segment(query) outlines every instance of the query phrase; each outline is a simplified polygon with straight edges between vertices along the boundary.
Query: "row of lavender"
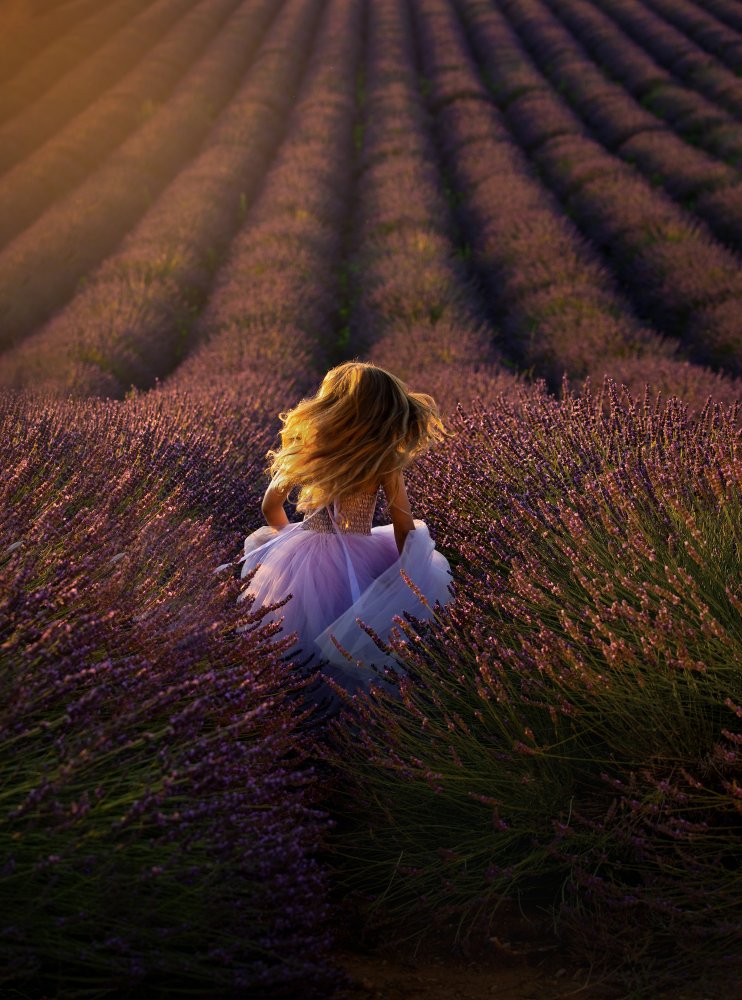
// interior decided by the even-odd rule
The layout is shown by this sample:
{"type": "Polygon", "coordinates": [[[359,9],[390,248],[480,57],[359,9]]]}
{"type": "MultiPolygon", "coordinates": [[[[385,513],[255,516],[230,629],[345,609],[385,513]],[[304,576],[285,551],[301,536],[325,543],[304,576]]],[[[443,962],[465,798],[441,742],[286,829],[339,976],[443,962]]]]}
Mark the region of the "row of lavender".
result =
{"type": "Polygon", "coordinates": [[[61,997],[102,989],[187,990],[231,996],[328,996],[338,981],[326,958],[330,942],[325,877],[316,857],[328,826],[308,749],[302,680],[280,661],[287,644],[249,603],[235,603],[240,581],[213,572],[236,549],[247,511],[259,509],[265,451],[275,435],[275,413],[296,388],[255,382],[250,392],[154,393],[120,402],[49,400],[31,393],[0,395],[2,482],[0,489],[0,657],[3,697],[0,709],[0,757],[6,779],[0,834],[0,984],[61,997]]]}
{"type": "Polygon", "coordinates": [[[705,0],[705,7],[716,17],[725,24],[738,31],[742,30],[742,12],[735,0],[705,0]]]}
{"type": "Polygon", "coordinates": [[[140,0],[128,0],[124,4],[112,6],[101,15],[111,32],[96,49],[56,80],[51,73],[46,53],[31,62],[3,86],[0,98],[1,142],[0,169],[4,170],[16,163],[57,131],[60,126],[70,120],[98,94],[110,87],[146,54],[151,45],[193,6],[192,0],[161,0],[145,6],[140,0]]]}
{"type": "MultiPolygon", "coordinates": [[[[681,37],[659,18],[644,10],[648,22],[640,33],[627,33],[624,24],[610,16],[611,9],[571,0],[549,0],[549,5],[589,53],[601,63],[609,78],[619,81],[626,91],[661,120],[665,120],[691,143],[706,149],[720,158],[739,155],[739,134],[735,126],[739,103],[738,79],[719,66],[718,60],[703,51],[692,37],[681,37]],[[715,69],[722,69],[726,86],[732,84],[738,96],[725,111],[724,87],[704,93],[704,80],[713,77],[715,69]],[[664,45],[651,44],[664,36],[664,45]],[[675,52],[670,56],[667,51],[673,47],[675,52]]],[[[724,32],[723,25],[706,15],[715,25],[717,32],[724,32]]]]}
{"type": "MultiPolygon", "coordinates": [[[[674,80],[672,74],[652,59],[605,14],[579,0],[559,0],[552,15],[545,4],[535,5],[528,29],[521,32],[522,40],[578,115],[611,151],[636,166],[656,185],[661,184],[688,212],[706,222],[717,237],[739,250],[742,246],[742,218],[731,210],[739,203],[741,187],[738,165],[742,160],[742,136],[737,124],[739,107],[730,113],[674,80]],[[625,66],[628,59],[633,70],[623,86],[605,78],[605,72],[625,66]]],[[[688,41],[677,49],[689,60],[694,47],[688,41]]],[[[695,52],[705,65],[711,58],[695,52]]]]}
{"type": "Polygon", "coordinates": [[[12,981],[69,990],[74,984],[218,990],[226,996],[330,996],[340,979],[328,964],[326,879],[315,858],[328,829],[321,791],[308,759],[302,680],[279,658],[287,643],[235,600],[238,583],[213,570],[235,554],[244,531],[257,525],[266,451],[276,434],[276,414],[307,388],[312,364],[325,364],[296,340],[297,324],[327,328],[338,277],[340,223],[346,209],[348,160],[332,156],[342,135],[350,155],[355,111],[354,90],[361,4],[334,0],[317,20],[318,4],[288,4],[269,39],[276,52],[293,54],[299,31],[317,23],[317,36],[303,91],[270,177],[250,207],[201,322],[210,338],[164,387],[117,402],[36,403],[34,397],[5,395],[3,423],[11,429],[9,518],[0,531],[9,588],[16,601],[6,669],[17,659],[24,666],[16,681],[17,729],[5,718],[0,748],[23,738],[31,758],[52,774],[47,784],[32,766],[17,776],[17,819],[1,828],[9,843],[22,824],[34,825],[39,839],[14,852],[5,870],[9,893],[45,888],[50,906],[43,911],[18,903],[15,922],[1,934],[12,981]],[[299,284],[283,303],[276,301],[276,253],[299,284]],[[61,640],[46,618],[63,606],[61,640]],[[42,466],[55,471],[36,494],[33,485],[42,466]],[[113,763],[129,780],[116,787],[107,773],[113,763]],[[36,459],[24,468],[20,451],[30,440],[36,459]],[[43,661],[37,662],[34,641],[43,632],[43,661]],[[121,900],[118,913],[105,909],[113,893],[121,900]],[[96,837],[98,852],[75,849],[96,837]],[[98,481],[103,474],[118,484],[111,492],[98,481]],[[108,722],[94,725],[86,705],[108,722]],[[90,945],[83,949],[73,943],[89,933],[90,945]]]}
{"type": "MultiPolygon", "coordinates": [[[[619,0],[615,4],[597,0],[597,5],[611,13],[611,17],[632,37],[640,39],[643,46],[662,64],[670,68],[673,74],[706,96],[713,102],[728,109],[733,115],[739,115],[742,98],[742,83],[735,74],[741,63],[738,50],[732,57],[732,68],[725,66],[724,61],[710,54],[683,30],[679,30],[671,24],[666,12],[656,13],[653,8],[658,5],[651,2],[643,3],[638,0],[619,0]]],[[[717,31],[727,35],[728,42],[730,33],[724,31],[724,26],[717,23],[717,31]]],[[[707,15],[706,24],[717,20],[707,15]]],[[[698,26],[694,25],[689,29],[693,32],[698,31],[698,26]]]]}
{"type": "Polygon", "coordinates": [[[151,48],[141,53],[142,59],[115,84],[100,92],[97,99],[65,122],[64,111],[71,103],[69,91],[89,96],[92,88],[90,78],[97,77],[95,64],[92,73],[86,72],[88,61],[82,62],[78,70],[65,76],[45,99],[39,101],[0,132],[7,162],[12,151],[16,163],[7,163],[0,187],[0,245],[4,245],[26,228],[52,204],[81,183],[167,97],[237,5],[237,0],[228,3],[196,4],[186,11],[182,3],[172,12],[178,15],[175,25],[153,44],[154,27],[150,24],[131,26],[132,43],[141,45],[143,28],[151,48]],[[30,149],[33,131],[45,140],[30,149]],[[46,136],[51,122],[53,134],[46,136]]]}
{"type": "Polygon", "coordinates": [[[381,691],[336,723],[327,756],[340,773],[337,792],[345,819],[335,841],[347,882],[361,894],[369,922],[385,927],[456,926],[463,941],[513,940],[502,900],[517,899],[521,914],[549,913],[558,937],[595,979],[624,996],[655,996],[674,986],[688,996],[731,995],[739,982],[742,930],[738,844],[742,731],[740,542],[742,538],[742,466],[740,462],[738,411],[709,404],[695,422],[677,400],[654,406],[650,398],[633,401],[608,381],[596,395],[565,393],[559,402],[533,387],[452,418],[456,438],[413,470],[409,486],[417,509],[434,527],[456,570],[456,602],[431,624],[403,623],[404,640],[389,644],[404,672],[399,700],[381,691]]]}
{"type": "MultiPolygon", "coordinates": [[[[436,150],[429,145],[428,187],[439,199],[450,175],[459,190],[447,192],[462,200],[464,244],[453,245],[451,212],[440,212],[425,185],[409,184],[412,199],[427,199],[427,211],[446,221],[436,253],[466,257],[469,243],[476,248],[475,274],[484,284],[488,302],[462,302],[449,337],[438,322],[435,338],[395,334],[405,352],[447,354],[442,341],[455,343],[459,358],[477,362],[487,355],[493,334],[511,359],[557,386],[564,371],[576,378],[609,370],[638,391],[646,379],[701,406],[709,391],[724,400],[738,397],[738,384],[682,361],[676,344],[643,327],[563,213],[566,208],[593,241],[624,254],[617,267],[638,308],[674,333],[685,322],[688,349],[694,359],[735,367],[738,261],[692,225],[629,169],[624,174],[531,63],[503,16],[478,10],[473,41],[480,48],[489,83],[499,92],[506,120],[487,111],[483,87],[449,10],[435,6],[416,10],[424,30],[437,32],[438,46],[451,49],[460,69],[441,83],[431,52],[425,57],[436,91],[430,101],[442,150],[443,172],[436,170],[436,150]],[[682,246],[668,249],[697,284],[676,290],[667,274],[667,244],[681,233],[682,246]],[[540,187],[506,131],[505,120],[534,159],[563,205],[540,187]],[[626,209],[627,193],[634,202],[635,233],[625,233],[619,213],[626,209]],[[514,191],[532,208],[530,236],[515,224],[524,207],[514,191]],[[703,249],[710,264],[698,274],[687,261],[703,249]],[[590,171],[585,180],[574,161],[590,152],[590,171]],[[509,204],[493,196],[505,173],[509,204]],[[471,345],[457,327],[478,326],[471,345]],[[536,242],[559,234],[550,252],[536,242]],[[652,224],[652,246],[645,248],[647,217],[652,224]],[[598,186],[603,214],[596,214],[593,196],[598,186]],[[606,184],[590,184],[603,169],[606,184]]],[[[181,172],[115,254],[93,273],[69,305],[2,361],[3,384],[43,383],[80,394],[121,395],[130,383],[145,387],[172,369],[211,326],[196,317],[211,293],[212,278],[267,168],[280,131],[279,118],[270,114],[265,93],[278,94],[279,115],[286,116],[300,65],[284,66],[280,57],[266,79],[249,80],[211,132],[202,154],[181,172]],[[215,211],[197,213],[195,226],[183,227],[182,218],[204,202],[200,185],[204,175],[214,182],[215,211]],[[254,148],[232,149],[236,121],[254,111],[245,132],[261,138],[254,148]]],[[[138,86],[150,85],[169,61],[186,58],[197,27],[208,13],[212,31],[229,10],[197,9],[121,82],[42,149],[33,169],[6,173],[6,219],[32,211],[39,192],[53,198],[52,175],[75,189],[6,248],[6,336],[12,336],[13,320],[33,326],[105,247],[92,239],[74,248],[53,277],[40,267],[66,247],[73,219],[76,239],[94,235],[108,243],[142,194],[125,190],[115,163],[84,181],[56,169],[64,160],[67,143],[106,147],[100,129],[110,107],[125,96],[128,102],[121,126],[129,129],[138,86]],[[108,207],[121,215],[93,220],[80,213],[101,196],[101,179],[108,207]],[[48,246],[42,247],[42,232],[55,221],[48,246]]],[[[531,40],[540,40],[546,56],[568,50],[552,72],[568,70],[576,60],[565,33],[541,5],[530,4],[517,22],[531,40]]],[[[359,309],[358,330],[378,328],[384,312],[365,307],[378,293],[362,252],[349,260],[346,276],[359,309]]],[[[419,282],[418,251],[410,239],[394,250],[393,282],[408,275],[419,282]]],[[[381,139],[379,156],[391,162],[359,173],[355,204],[365,205],[376,175],[396,168],[381,139]]],[[[139,149],[139,167],[148,166],[169,101],[152,129],[127,140],[139,149]]],[[[707,157],[690,171],[714,185],[730,181],[729,167],[714,171],[707,157]]],[[[400,321],[417,310],[414,294],[389,297],[400,321]]],[[[376,134],[391,137],[390,118],[398,109],[381,105],[376,134]]],[[[429,143],[430,120],[417,117],[411,142],[429,143]]],[[[379,264],[399,237],[381,228],[379,264]]],[[[595,82],[581,57],[573,77],[595,82]]],[[[669,140],[672,153],[672,132],[655,129],[637,133],[669,140]]],[[[300,52],[310,43],[300,24],[294,40],[300,52]]],[[[618,94],[597,93],[609,107],[608,122],[618,94]]],[[[446,287],[431,271],[428,286],[446,287]]],[[[353,181],[339,169],[334,184],[353,181]]],[[[175,156],[168,152],[168,170],[177,169],[175,156]]],[[[161,83],[165,90],[172,84],[172,71],[161,83]]],[[[467,275],[457,262],[458,283],[467,275]]],[[[414,59],[410,47],[401,58],[414,59]]]]}
{"type": "Polygon", "coordinates": [[[124,24],[144,6],[144,2],[115,3],[111,0],[77,0],[61,9],[40,12],[37,4],[17,4],[15,11],[4,9],[4,29],[0,42],[0,78],[3,82],[11,78],[25,80],[21,85],[30,101],[51,87],[57,79],[94,51],[120,26],[124,24]]]}
{"type": "MultiPolygon", "coordinates": [[[[720,12],[717,8],[715,16],[689,0],[649,0],[649,6],[660,14],[662,18],[679,28],[684,34],[692,38],[697,45],[717,57],[728,67],[737,73],[742,69],[742,41],[737,30],[720,19],[720,12]]],[[[737,27],[742,24],[737,10],[737,27]]],[[[705,69],[708,64],[704,62],[698,65],[705,69]]]]}
{"type": "MultiPolygon", "coordinates": [[[[259,48],[263,33],[277,13],[276,4],[263,0],[243,0],[223,25],[203,54],[192,65],[167,100],[95,170],[61,199],[55,202],[0,252],[0,345],[16,344],[34,330],[43,337],[37,326],[73,296],[79,282],[111,252],[184,165],[195,155],[214,124],[215,117],[232,99],[259,48]]],[[[167,258],[159,264],[167,269],[167,258]]],[[[146,271],[138,280],[146,282],[146,271]]]]}
{"type": "Polygon", "coordinates": [[[390,0],[381,0],[369,7],[366,72],[363,91],[363,117],[347,279],[350,296],[347,346],[352,354],[362,354],[410,379],[424,380],[450,410],[457,400],[476,394],[488,396],[515,383],[485,316],[481,299],[469,282],[465,263],[452,236],[452,216],[430,136],[430,120],[417,91],[412,25],[404,6],[390,0]]]}
{"type": "MultiPolygon", "coordinates": [[[[513,135],[528,154],[532,169],[538,169],[541,182],[560,199],[562,211],[567,211],[594,247],[602,248],[604,263],[616,271],[638,314],[648,316],[659,330],[679,335],[691,358],[738,371],[740,361],[737,316],[741,274],[737,257],[718,243],[679,207],[640,176],[635,169],[609,153],[588,131],[531,61],[503,13],[464,2],[460,6],[492,95],[513,135]]],[[[540,23],[531,8],[535,5],[517,6],[504,3],[510,17],[519,20],[524,31],[540,23]]],[[[528,174],[525,163],[518,172],[528,174]]]]}
{"type": "Polygon", "coordinates": [[[256,199],[248,208],[241,229],[232,242],[225,263],[219,271],[206,306],[194,324],[191,338],[196,347],[170,377],[167,385],[199,387],[226,379],[239,384],[256,378],[273,380],[293,377],[307,392],[343,350],[339,338],[342,321],[341,268],[345,250],[344,229],[349,209],[356,110],[355,89],[360,57],[363,6],[360,0],[333,0],[323,12],[301,92],[287,122],[287,132],[256,199]]]}

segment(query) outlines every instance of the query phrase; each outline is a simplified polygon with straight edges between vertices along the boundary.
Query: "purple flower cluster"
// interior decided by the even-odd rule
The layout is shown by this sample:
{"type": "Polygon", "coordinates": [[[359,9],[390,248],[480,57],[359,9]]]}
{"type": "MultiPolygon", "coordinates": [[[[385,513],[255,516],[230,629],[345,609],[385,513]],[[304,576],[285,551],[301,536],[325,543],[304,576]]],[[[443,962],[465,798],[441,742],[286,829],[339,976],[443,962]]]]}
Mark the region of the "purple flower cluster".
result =
{"type": "Polygon", "coordinates": [[[624,987],[639,972],[653,985],[709,974],[740,953],[742,918],[734,853],[739,810],[740,758],[739,614],[742,604],[738,551],[742,514],[737,408],[710,405],[695,423],[676,399],[664,405],[632,400],[607,379],[600,391],[555,399],[533,389],[492,407],[470,408],[453,424],[459,435],[448,450],[431,455],[417,468],[410,487],[455,566],[459,589],[454,604],[423,629],[406,626],[408,643],[394,652],[406,670],[398,700],[378,691],[333,725],[334,743],[328,754],[342,774],[349,816],[357,816],[339,838],[355,887],[377,899],[376,909],[401,921],[419,912],[452,912],[469,927],[493,919],[500,895],[519,890],[548,899],[570,945],[624,987]],[[634,944],[653,956],[637,969],[625,960],[634,944]]]}
{"type": "MultiPolygon", "coordinates": [[[[0,486],[0,668],[3,678],[0,737],[5,792],[0,830],[0,879],[3,910],[0,950],[3,983],[67,988],[71,985],[153,988],[162,982],[228,995],[327,996],[338,977],[329,970],[326,879],[316,857],[328,825],[303,729],[302,691],[306,683],[281,660],[289,643],[263,622],[264,611],[236,601],[239,581],[213,572],[223,556],[212,524],[235,517],[236,459],[261,451],[253,430],[233,443],[231,484],[214,435],[209,435],[206,402],[192,408],[175,394],[149,394],[138,401],[87,404],[5,394],[1,400],[3,482],[0,486]],[[179,445],[207,472],[208,451],[222,495],[175,465],[179,445]],[[191,429],[178,440],[171,432],[174,423],[191,429]],[[221,516],[197,513],[206,500],[221,516]]],[[[230,450],[227,422],[221,450],[230,450]]],[[[232,431],[239,428],[233,399],[232,431]]]]}

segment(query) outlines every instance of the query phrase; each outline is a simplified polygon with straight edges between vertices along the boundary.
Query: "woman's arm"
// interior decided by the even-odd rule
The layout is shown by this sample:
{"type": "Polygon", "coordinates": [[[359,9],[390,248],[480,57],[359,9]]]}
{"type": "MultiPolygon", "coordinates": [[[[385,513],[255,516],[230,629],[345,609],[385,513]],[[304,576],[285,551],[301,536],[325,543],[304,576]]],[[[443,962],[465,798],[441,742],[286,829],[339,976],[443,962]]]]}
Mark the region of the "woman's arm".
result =
{"type": "Polygon", "coordinates": [[[289,494],[291,487],[277,487],[272,480],[264,495],[262,503],[262,512],[268,524],[272,527],[279,529],[289,524],[289,520],[286,514],[283,506],[289,494]]]}
{"type": "Polygon", "coordinates": [[[399,470],[382,478],[382,484],[392,520],[395,539],[399,553],[402,553],[406,537],[411,530],[415,530],[414,521],[411,514],[411,510],[406,490],[402,471],[399,470]]]}

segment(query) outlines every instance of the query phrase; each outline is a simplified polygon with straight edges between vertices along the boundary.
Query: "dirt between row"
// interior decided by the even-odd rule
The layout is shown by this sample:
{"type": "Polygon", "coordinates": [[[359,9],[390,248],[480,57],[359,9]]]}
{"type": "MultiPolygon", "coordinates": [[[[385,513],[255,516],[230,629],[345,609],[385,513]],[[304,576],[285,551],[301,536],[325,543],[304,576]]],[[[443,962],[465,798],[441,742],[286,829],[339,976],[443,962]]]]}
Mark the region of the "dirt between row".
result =
{"type": "Polygon", "coordinates": [[[382,932],[369,935],[350,913],[346,931],[336,953],[336,963],[350,978],[352,985],[340,994],[342,1000],[478,1000],[497,998],[511,1000],[552,1000],[573,996],[591,1000],[615,1000],[618,994],[591,981],[590,970],[566,959],[563,951],[550,935],[544,920],[527,919],[513,907],[506,906],[497,923],[497,932],[480,933],[474,941],[456,943],[454,927],[425,930],[404,939],[382,932]]]}
{"type": "MultiPolygon", "coordinates": [[[[349,976],[350,985],[339,994],[338,1000],[521,1000],[627,1000],[627,991],[605,981],[588,965],[581,965],[556,942],[545,919],[527,919],[514,907],[502,913],[497,932],[481,935],[475,943],[457,944],[452,929],[408,937],[405,941],[378,934],[369,936],[351,919],[335,953],[335,964],[349,976]]],[[[735,995],[735,988],[729,984],[700,983],[684,988],[650,989],[644,994],[648,1000],[717,1000],[735,995]]],[[[639,994],[633,992],[630,1000],[639,1000],[639,994]]]]}

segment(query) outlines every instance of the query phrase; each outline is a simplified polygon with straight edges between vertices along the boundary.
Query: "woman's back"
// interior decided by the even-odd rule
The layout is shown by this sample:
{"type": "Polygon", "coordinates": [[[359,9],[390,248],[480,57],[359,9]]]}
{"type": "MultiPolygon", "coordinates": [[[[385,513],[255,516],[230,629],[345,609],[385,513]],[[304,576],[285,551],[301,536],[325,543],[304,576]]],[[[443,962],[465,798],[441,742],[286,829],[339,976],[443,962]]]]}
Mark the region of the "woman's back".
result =
{"type": "Polygon", "coordinates": [[[334,523],[326,506],[321,507],[304,517],[303,529],[331,533],[337,529],[343,533],[370,534],[377,500],[378,488],[373,491],[355,491],[333,501],[330,506],[334,523]]]}

